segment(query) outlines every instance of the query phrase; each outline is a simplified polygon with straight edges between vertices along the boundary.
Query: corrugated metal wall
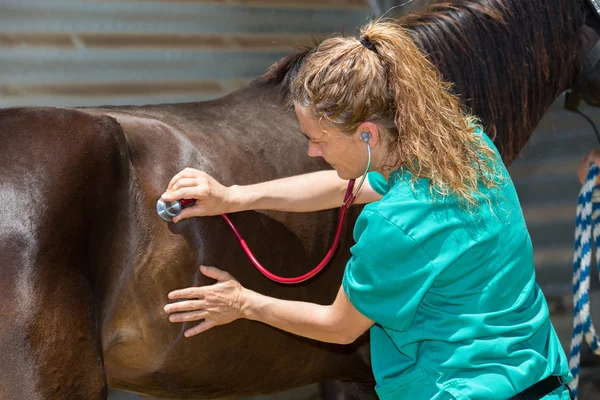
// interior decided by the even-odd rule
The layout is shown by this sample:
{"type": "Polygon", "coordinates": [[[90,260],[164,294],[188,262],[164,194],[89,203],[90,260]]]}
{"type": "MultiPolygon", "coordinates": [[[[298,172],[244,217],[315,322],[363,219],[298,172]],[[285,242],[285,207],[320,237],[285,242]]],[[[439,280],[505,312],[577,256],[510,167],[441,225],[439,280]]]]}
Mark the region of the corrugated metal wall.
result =
{"type": "Polygon", "coordinates": [[[25,104],[68,105],[135,104],[191,101],[218,97],[239,87],[264,72],[270,64],[293,51],[294,46],[305,43],[314,35],[324,35],[334,32],[350,32],[368,19],[369,9],[364,0],[271,0],[208,1],[198,0],[177,1],[161,0],[134,1],[30,0],[0,0],[0,107],[25,104]]]}

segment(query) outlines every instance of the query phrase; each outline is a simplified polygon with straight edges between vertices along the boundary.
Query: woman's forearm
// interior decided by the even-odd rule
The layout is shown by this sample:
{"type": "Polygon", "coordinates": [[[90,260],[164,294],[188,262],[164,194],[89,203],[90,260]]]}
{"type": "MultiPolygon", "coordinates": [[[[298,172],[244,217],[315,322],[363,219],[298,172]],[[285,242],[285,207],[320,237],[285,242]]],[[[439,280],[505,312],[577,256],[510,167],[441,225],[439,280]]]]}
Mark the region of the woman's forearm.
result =
{"type": "MultiPolygon", "coordinates": [[[[342,204],[348,181],[341,179],[334,170],[327,170],[249,185],[243,186],[230,186],[233,199],[231,212],[235,212],[260,209],[265,210],[274,210],[290,212],[309,212],[335,208],[342,204]]],[[[379,196],[373,191],[366,180],[355,203],[362,204],[377,200],[379,196]]]]}
{"type": "Polygon", "coordinates": [[[338,326],[329,315],[330,307],[311,303],[282,300],[262,295],[245,288],[242,304],[241,313],[244,318],[261,322],[297,335],[325,342],[343,344],[351,343],[355,338],[346,338],[344,333],[340,331],[338,326]]]}
{"type": "Polygon", "coordinates": [[[258,209],[294,212],[308,212],[339,207],[343,199],[347,182],[339,178],[335,171],[319,171],[317,172],[244,186],[231,186],[234,195],[236,211],[241,211],[258,209]]]}

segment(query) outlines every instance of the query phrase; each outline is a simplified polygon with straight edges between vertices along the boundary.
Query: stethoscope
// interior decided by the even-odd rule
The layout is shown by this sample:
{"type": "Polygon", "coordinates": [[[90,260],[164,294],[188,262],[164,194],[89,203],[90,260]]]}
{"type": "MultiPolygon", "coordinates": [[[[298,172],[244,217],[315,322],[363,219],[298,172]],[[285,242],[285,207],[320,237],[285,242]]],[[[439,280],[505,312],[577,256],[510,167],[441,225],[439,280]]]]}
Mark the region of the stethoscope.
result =
{"type": "MultiPolygon", "coordinates": [[[[326,266],[333,256],[338,246],[347,211],[355,200],[366,178],[371,166],[371,149],[369,142],[371,138],[371,134],[366,131],[361,133],[360,138],[366,144],[368,152],[368,161],[367,166],[356,191],[353,191],[355,179],[349,181],[348,185],[340,211],[336,233],[332,246],[323,259],[314,269],[303,275],[297,277],[289,278],[279,276],[272,273],[262,266],[251,251],[239,232],[230,219],[227,214],[221,215],[232,230],[249,259],[260,272],[268,278],[276,282],[287,284],[294,284],[303,282],[315,276],[326,266]]],[[[178,216],[185,207],[194,206],[196,199],[188,199],[176,200],[168,203],[161,199],[159,199],[156,206],[158,215],[164,220],[168,222],[172,222],[172,218],[178,216]]]]}

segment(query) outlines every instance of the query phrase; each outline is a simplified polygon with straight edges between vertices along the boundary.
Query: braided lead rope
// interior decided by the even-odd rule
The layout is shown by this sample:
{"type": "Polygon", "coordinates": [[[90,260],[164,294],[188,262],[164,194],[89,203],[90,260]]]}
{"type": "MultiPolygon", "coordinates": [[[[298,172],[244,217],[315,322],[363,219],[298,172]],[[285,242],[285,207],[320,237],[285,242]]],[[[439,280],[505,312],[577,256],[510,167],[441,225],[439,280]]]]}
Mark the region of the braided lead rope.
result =
{"type": "Polygon", "coordinates": [[[573,270],[573,292],[574,318],[569,363],[570,370],[573,377],[573,381],[569,385],[575,400],[578,398],[578,389],[581,346],[585,335],[586,341],[595,354],[600,355],[600,344],[593,326],[589,310],[589,296],[591,256],[592,218],[594,222],[594,232],[597,260],[600,260],[600,224],[598,220],[600,216],[600,193],[595,189],[595,182],[600,170],[596,165],[592,164],[589,170],[586,181],[579,193],[577,211],[575,235],[573,270]],[[592,201],[593,196],[598,201],[592,201]]]}
{"type": "MultiPolygon", "coordinates": [[[[596,261],[597,266],[600,272],[600,189],[595,186],[592,196],[592,211],[593,233],[596,261]]],[[[587,316],[584,323],[584,329],[586,341],[595,355],[600,355],[600,341],[597,335],[591,318],[589,297],[588,296],[587,305],[587,316]]],[[[600,174],[600,168],[596,167],[599,171],[600,174]]],[[[588,285],[588,293],[589,291],[589,283],[588,285]]]]}

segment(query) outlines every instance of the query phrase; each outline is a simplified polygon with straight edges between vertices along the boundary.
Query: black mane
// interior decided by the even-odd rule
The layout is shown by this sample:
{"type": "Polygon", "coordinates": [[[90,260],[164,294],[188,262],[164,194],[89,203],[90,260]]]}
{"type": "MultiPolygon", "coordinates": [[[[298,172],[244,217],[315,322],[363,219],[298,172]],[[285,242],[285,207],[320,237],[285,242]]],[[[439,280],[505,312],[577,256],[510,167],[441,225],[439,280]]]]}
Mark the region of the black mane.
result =
{"type": "MultiPolygon", "coordinates": [[[[432,4],[423,11],[403,17],[399,22],[413,32],[413,38],[427,56],[441,71],[445,79],[455,84],[454,91],[474,114],[479,116],[486,127],[486,132],[497,144],[507,165],[513,161],[532,133],[547,109],[560,93],[572,85],[578,71],[580,42],[579,29],[584,23],[583,1],[566,0],[455,0],[450,2],[432,4]]],[[[275,63],[262,78],[269,84],[280,85],[284,96],[292,79],[313,47],[304,49],[275,63]]]]}

